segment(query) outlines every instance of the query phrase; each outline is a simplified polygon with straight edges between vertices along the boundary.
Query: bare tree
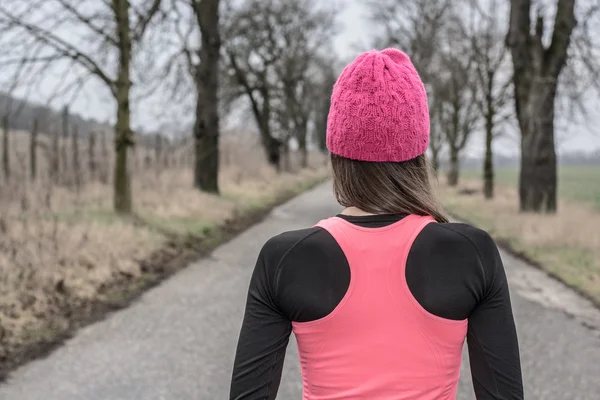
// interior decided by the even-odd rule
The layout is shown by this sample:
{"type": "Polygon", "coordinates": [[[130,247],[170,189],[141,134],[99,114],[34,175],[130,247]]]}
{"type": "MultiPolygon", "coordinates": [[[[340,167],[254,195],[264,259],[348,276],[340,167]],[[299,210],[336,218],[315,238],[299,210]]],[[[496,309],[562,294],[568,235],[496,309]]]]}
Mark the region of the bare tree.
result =
{"type": "Polygon", "coordinates": [[[510,25],[507,37],[507,44],[511,50],[514,73],[513,78],[515,94],[515,107],[522,138],[521,145],[521,168],[519,188],[520,206],[521,211],[555,212],[557,208],[557,166],[554,129],[555,103],[559,78],[568,58],[568,51],[573,31],[577,24],[575,16],[575,0],[557,0],[551,41],[549,45],[544,45],[545,23],[543,15],[539,12],[532,34],[531,8],[532,4],[531,0],[511,0],[510,25]]]}
{"type": "Polygon", "coordinates": [[[233,82],[242,89],[244,94],[250,102],[252,110],[269,163],[280,171],[281,149],[282,143],[273,133],[273,124],[274,114],[273,109],[276,87],[274,68],[283,51],[275,38],[275,32],[280,26],[280,22],[277,17],[281,17],[283,13],[278,7],[275,1],[252,0],[247,2],[230,17],[226,26],[226,34],[227,40],[224,44],[226,55],[227,65],[233,82]]]}
{"type": "Polygon", "coordinates": [[[323,59],[318,64],[320,73],[316,85],[319,89],[316,94],[316,98],[314,103],[315,109],[315,113],[314,117],[316,142],[320,151],[324,153],[327,151],[326,138],[328,116],[331,104],[332,91],[337,79],[337,75],[334,64],[334,60],[323,59]]]}
{"type": "Polygon", "coordinates": [[[134,144],[130,120],[130,107],[134,53],[139,52],[141,43],[151,23],[160,10],[162,0],[113,0],[109,1],[79,0],[3,0],[0,6],[0,30],[6,32],[1,43],[0,63],[4,65],[15,65],[14,81],[21,83],[33,81],[51,67],[60,65],[64,72],[62,86],[56,91],[65,97],[75,93],[91,78],[104,84],[108,89],[116,103],[115,147],[116,159],[114,174],[114,209],[120,213],[130,213],[132,206],[130,179],[127,160],[128,149],[134,144]]]}
{"type": "MultiPolygon", "coordinates": [[[[470,55],[464,56],[464,52],[456,49],[456,43],[454,49],[443,56],[439,71],[436,77],[434,86],[436,101],[440,102],[437,116],[440,126],[444,127],[443,131],[448,147],[449,155],[448,185],[454,186],[458,185],[460,166],[460,154],[467,144],[470,137],[475,130],[480,117],[477,107],[477,84],[470,78],[474,72],[474,64],[473,59],[470,55]]],[[[448,34],[449,38],[453,36],[448,34]]]]}
{"type": "Polygon", "coordinates": [[[435,93],[435,91],[431,91],[428,95],[430,119],[430,138],[429,147],[431,154],[431,160],[434,172],[437,177],[440,161],[440,155],[444,147],[445,141],[444,127],[441,120],[443,109],[443,103],[440,98],[439,93],[435,93]]]}
{"type": "Polygon", "coordinates": [[[307,125],[314,107],[308,104],[310,88],[309,76],[312,72],[310,65],[320,50],[326,48],[331,35],[328,35],[335,26],[330,9],[318,6],[313,0],[303,0],[294,2],[278,0],[251,0],[234,10],[226,23],[225,35],[227,39],[224,44],[229,78],[240,90],[249,101],[269,161],[276,169],[280,170],[281,151],[287,143],[288,138],[293,135],[297,138],[301,148],[307,148],[307,125]]]}
{"type": "Polygon", "coordinates": [[[194,187],[209,193],[219,193],[218,177],[219,165],[219,86],[220,64],[221,35],[220,28],[220,0],[174,0],[173,9],[175,28],[182,45],[181,53],[184,59],[186,69],[195,86],[195,106],[194,143],[195,153],[194,176],[194,187]]]}
{"type": "Polygon", "coordinates": [[[471,49],[475,65],[475,76],[476,82],[479,87],[477,98],[477,107],[483,118],[485,133],[485,150],[483,170],[484,195],[487,200],[493,198],[494,194],[493,141],[501,132],[498,130],[512,115],[510,108],[512,97],[511,87],[512,75],[506,65],[507,57],[507,50],[504,43],[505,32],[498,19],[498,14],[501,10],[501,6],[497,0],[470,0],[468,6],[472,14],[468,23],[463,25],[465,35],[471,44],[471,49]]]}
{"type": "Polygon", "coordinates": [[[326,56],[319,56],[320,47],[325,46],[335,27],[333,15],[326,10],[315,14],[304,13],[300,10],[300,23],[289,26],[281,32],[286,48],[277,64],[275,69],[282,92],[282,100],[279,104],[278,111],[283,127],[288,133],[287,137],[295,137],[301,154],[301,166],[305,169],[308,165],[308,131],[310,121],[315,118],[320,93],[324,90],[322,86],[326,77],[321,75],[326,74],[327,63],[326,56]]]}

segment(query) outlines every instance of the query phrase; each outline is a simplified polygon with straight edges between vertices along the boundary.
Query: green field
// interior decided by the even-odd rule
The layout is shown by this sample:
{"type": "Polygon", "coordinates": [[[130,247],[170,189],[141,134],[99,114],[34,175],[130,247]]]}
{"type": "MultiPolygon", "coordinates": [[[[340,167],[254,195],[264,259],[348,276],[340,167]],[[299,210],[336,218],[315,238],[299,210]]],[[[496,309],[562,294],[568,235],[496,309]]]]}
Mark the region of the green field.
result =
{"type": "MultiPolygon", "coordinates": [[[[562,198],[582,201],[591,204],[600,210],[600,164],[593,166],[563,166],[559,168],[559,196],[562,198]]],[[[496,170],[496,178],[499,185],[514,187],[516,188],[518,184],[518,168],[501,168],[496,170]]],[[[463,172],[463,177],[469,179],[476,179],[482,176],[481,170],[475,169],[465,169],[463,172]]]]}

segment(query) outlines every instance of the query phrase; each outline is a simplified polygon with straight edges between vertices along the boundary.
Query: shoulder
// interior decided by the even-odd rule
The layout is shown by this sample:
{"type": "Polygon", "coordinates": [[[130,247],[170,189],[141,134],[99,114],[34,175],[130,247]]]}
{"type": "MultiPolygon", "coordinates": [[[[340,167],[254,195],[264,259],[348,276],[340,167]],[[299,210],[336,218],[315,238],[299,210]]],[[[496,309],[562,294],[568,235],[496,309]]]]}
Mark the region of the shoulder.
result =
{"type": "Polygon", "coordinates": [[[290,259],[297,258],[293,255],[300,254],[306,254],[311,253],[309,249],[326,248],[327,236],[327,232],[318,227],[313,227],[306,229],[287,231],[272,237],[265,243],[261,250],[259,258],[263,267],[273,280],[277,277],[285,261],[290,259]]]}
{"type": "Polygon", "coordinates": [[[311,238],[323,231],[321,228],[315,227],[305,229],[288,231],[287,231],[272,237],[263,245],[261,252],[261,256],[271,261],[276,261],[280,262],[291,251],[300,246],[305,246],[309,243],[314,242],[311,238]]]}
{"type": "Polygon", "coordinates": [[[441,267],[439,269],[448,269],[458,273],[453,279],[460,279],[472,286],[476,283],[486,292],[498,277],[504,274],[501,257],[496,244],[488,232],[464,223],[433,223],[426,226],[417,237],[410,251],[410,256],[419,263],[430,262],[441,267]]]}
{"type": "Polygon", "coordinates": [[[344,254],[331,235],[324,229],[317,227],[295,231],[285,232],[270,239],[263,248],[262,255],[263,260],[261,268],[264,272],[264,279],[274,306],[290,320],[304,322],[318,319],[326,315],[334,309],[345,293],[349,285],[350,277],[349,267],[344,254]]]}
{"type": "Polygon", "coordinates": [[[282,262],[288,255],[292,249],[318,231],[318,228],[310,228],[308,229],[290,231],[282,233],[270,238],[263,246],[259,254],[257,262],[251,280],[251,287],[255,288],[266,298],[273,298],[276,290],[276,282],[282,262]]]}
{"type": "Polygon", "coordinates": [[[442,248],[461,250],[470,250],[472,254],[482,261],[497,252],[497,246],[489,233],[483,230],[464,223],[433,223],[426,226],[417,238],[419,242],[427,247],[435,246],[436,247],[442,246],[442,248]]]}

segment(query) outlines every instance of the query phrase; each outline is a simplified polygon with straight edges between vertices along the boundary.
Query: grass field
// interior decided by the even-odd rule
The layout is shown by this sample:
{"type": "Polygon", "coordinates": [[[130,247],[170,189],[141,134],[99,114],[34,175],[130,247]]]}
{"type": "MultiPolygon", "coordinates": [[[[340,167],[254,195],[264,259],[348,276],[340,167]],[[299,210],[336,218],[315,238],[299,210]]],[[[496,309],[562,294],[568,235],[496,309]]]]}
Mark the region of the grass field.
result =
{"type": "MultiPolygon", "coordinates": [[[[600,165],[592,165],[590,166],[563,166],[559,168],[559,180],[558,189],[560,198],[581,201],[593,205],[596,209],[600,210],[600,165]]],[[[496,171],[497,184],[503,186],[517,188],[518,184],[519,171],[518,168],[501,168],[496,171]]],[[[470,180],[479,179],[482,173],[479,169],[465,169],[463,177],[470,180]]]]}
{"type": "Polygon", "coordinates": [[[476,170],[464,170],[459,188],[451,188],[443,184],[445,179],[441,179],[440,194],[447,209],[456,216],[486,230],[500,243],[505,244],[535,262],[552,275],[585,294],[600,306],[600,225],[600,166],[562,167],[559,173],[559,209],[556,215],[525,213],[519,212],[517,186],[519,170],[510,168],[497,170],[497,183],[494,200],[485,200],[481,192],[482,184],[481,173],[476,170]]]}

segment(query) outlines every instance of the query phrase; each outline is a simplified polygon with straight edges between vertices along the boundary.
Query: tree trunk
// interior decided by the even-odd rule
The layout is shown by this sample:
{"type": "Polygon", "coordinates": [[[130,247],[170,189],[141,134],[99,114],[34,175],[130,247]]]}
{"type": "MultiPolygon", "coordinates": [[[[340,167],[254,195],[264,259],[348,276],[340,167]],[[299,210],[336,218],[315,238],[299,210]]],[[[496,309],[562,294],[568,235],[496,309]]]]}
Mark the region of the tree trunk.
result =
{"type": "Polygon", "coordinates": [[[515,91],[515,107],[521,133],[521,166],[519,187],[520,207],[521,211],[547,212],[554,213],[557,208],[557,171],[554,132],[554,105],[556,94],[556,85],[568,58],[568,50],[572,33],[577,23],[574,9],[576,0],[558,0],[550,43],[547,47],[543,40],[545,33],[543,15],[538,15],[533,30],[531,26],[531,0],[512,0],[511,5],[509,31],[507,37],[507,45],[511,50],[513,65],[513,80],[515,91]]]}
{"type": "Polygon", "coordinates": [[[283,145],[279,140],[269,135],[268,137],[263,137],[263,144],[266,150],[268,159],[268,163],[275,168],[278,173],[282,172],[281,171],[281,152],[283,145]]]}
{"type": "Polygon", "coordinates": [[[487,199],[492,199],[494,196],[494,180],[493,157],[493,150],[492,146],[493,138],[493,114],[488,114],[486,117],[486,136],[484,164],[483,172],[484,178],[484,197],[487,199]]]}
{"type": "Polygon", "coordinates": [[[458,185],[459,177],[459,161],[458,152],[459,154],[458,148],[454,147],[450,147],[450,157],[449,162],[450,162],[448,174],[448,185],[453,187],[458,185]]]}
{"type": "Polygon", "coordinates": [[[320,151],[326,154],[327,150],[326,139],[327,127],[327,123],[330,105],[331,99],[330,101],[331,96],[329,92],[329,94],[320,109],[318,113],[318,117],[317,121],[316,128],[317,143],[320,151]]]}
{"type": "Polygon", "coordinates": [[[37,139],[39,126],[39,122],[38,118],[34,118],[33,124],[30,136],[30,148],[29,146],[30,154],[30,176],[32,181],[35,181],[37,177],[37,139]]]}
{"type": "Polygon", "coordinates": [[[82,182],[81,179],[81,169],[79,153],[79,143],[78,130],[75,124],[71,132],[72,136],[72,141],[73,163],[73,172],[74,182],[75,186],[78,191],[81,187],[82,182]]]}
{"type": "Polygon", "coordinates": [[[96,132],[90,132],[88,139],[88,163],[91,181],[95,180],[96,174],[97,165],[95,148],[96,146],[96,132]]]}
{"type": "Polygon", "coordinates": [[[522,134],[521,151],[521,169],[519,189],[521,211],[547,212],[552,213],[557,210],[557,161],[554,138],[554,105],[556,90],[551,88],[548,84],[537,83],[532,86],[530,113],[524,116],[527,120],[526,125],[529,129],[522,134]]]}
{"type": "Polygon", "coordinates": [[[436,176],[438,175],[439,163],[439,150],[437,147],[431,146],[431,150],[432,158],[431,157],[432,168],[435,175],[436,176]]]}
{"type": "Polygon", "coordinates": [[[117,120],[115,130],[115,151],[116,157],[114,169],[114,208],[117,213],[124,214],[130,214],[132,210],[131,180],[128,165],[128,150],[133,144],[133,135],[130,124],[130,91],[131,87],[130,74],[131,50],[132,50],[129,15],[130,7],[128,0],[113,0],[119,48],[119,69],[116,84],[117,120]]]}
{"type": "Polygon", "coordinates": [[[195,148],[194,181],[194,187],[203,191],[219,194],[218,178],[219,166],[219,117],[218,108],[219,66],[221,42],[219,28],[219,0],[202,0],[195,8],[196,17],[201,31],[201,41],[200,58],[201,62],[196,71],[196,87],[197,91],[196,120],[194,128],[195,148]]]}
{"type": "Polygon", "coordinates": [[[299,149],[301,154],[301,168],[308,168],[308,160],[307,137],[307,129],[308,121],[303,121],[302,126],[299,128],[301,129],[298,136],[299,149]]]}
{"type": "Polygon", "coordinates": [[[10,156],[9,145],[10,147],[9,138],[9,116],[5,115],[3,118],[3,144],[2,161],[4,177],[7,182],[10,178],[10,172],[11,174],[10,165],[10,156]]]}

